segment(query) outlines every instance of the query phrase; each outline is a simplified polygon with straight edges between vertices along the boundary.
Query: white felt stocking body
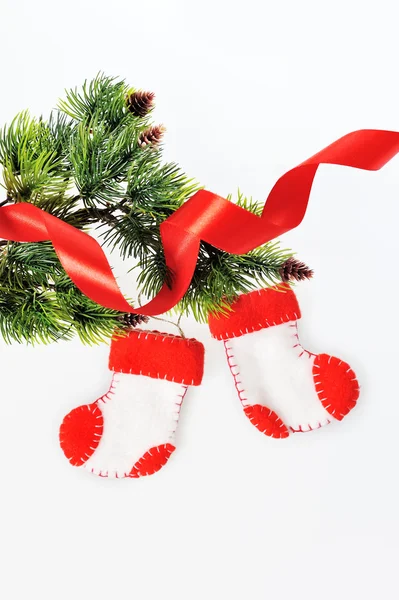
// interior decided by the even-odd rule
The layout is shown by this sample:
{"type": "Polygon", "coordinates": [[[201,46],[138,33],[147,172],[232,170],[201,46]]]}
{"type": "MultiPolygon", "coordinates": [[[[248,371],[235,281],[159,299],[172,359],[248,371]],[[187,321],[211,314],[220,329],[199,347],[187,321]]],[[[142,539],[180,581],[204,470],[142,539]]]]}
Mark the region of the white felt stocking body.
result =
{"type": "Polygon", "coordinates": [[[159,448],[167,446],[165,456],[174,450],[174,438],[182,402],[188,386],[160,379],[152,379],[145,376],[115,373],[108,393],[97,401],[97,407],[101,411],[104,422],[104,428],[101,440],[96,450],[84,464],[84,468],[97,475],[123,477],[130,476],[133,464],[138,466],[139,459],[152,449],[159,454],[159,448]]]}
{"type": "Polygon", "coordinates": [[[94,474],[106,477],[137,477],[154,473],[162,467],[175,449],[174,440],[181,407],[189,385],[198,385],[202,379],[203,361],[203,346],[199,342],[152,332],[142,332],[135,330],[126,337],[113,340],[110,355],[110,368],[113,372],[111,385],[109,391],[93,403],[76,408],[65,417],[60,429],[60,443],[68,460],[75,466],[82,466],[94,474]]]}
{"type": "Polygon", "coordinates": [[[355,405],[358,395],[358,383],[352,370],[347,363],[326,354],[316,355],[306,350],[300,345],[297,328],[297,321],[300,317],[300,311],[293,290],[281,291],[280,287],[242,295],[235,304],[231,315],[220,319],[210,318],[210,326],[212,334],[223,341],[228,362],[238,395],[246,415],[257,428],[267,435],[278,438],[287,437],[289,433],[311,431],[329,423],[334,419],[341,420],[355,405]]]}

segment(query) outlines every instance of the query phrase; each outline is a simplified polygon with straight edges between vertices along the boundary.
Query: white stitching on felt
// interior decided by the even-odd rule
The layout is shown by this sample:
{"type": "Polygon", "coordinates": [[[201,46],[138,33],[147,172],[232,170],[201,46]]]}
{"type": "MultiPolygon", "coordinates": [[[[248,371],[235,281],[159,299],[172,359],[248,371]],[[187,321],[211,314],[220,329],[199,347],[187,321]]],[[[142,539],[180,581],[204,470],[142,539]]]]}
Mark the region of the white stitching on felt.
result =
{"type": "MultiPolygon", "coordinates": [[[[330,412],[331,404],[332,403],[326,404],[322,403],[328,400],[326,399],[328,398],[321,399],[321,394],[324,394],[324,390],[320,389],[316,389],[316,392],[325,409],[328,412],[335,418],[335,415],[338,411],[334,408],[332,412],[330,412]]],[[[317,386],[321,386],[322,384],[320,380],[315,378],[319,378],[320,374],[318,372],[317,377],[315,373],[313,376],[315,387],[317,386]]],[[[339,413],[340,416],[343,417],[345,416],[341,413],[339,413]]],[[[329,365],[331,357],[330,355],[328,362],[329,365]]]]}
{"type": "MultiPolygon", "coordinates": [[[[145,330],[137,328],[131,333],[138,333],[137,337],[140,339],[140,336],[143,335],[145,340],[152,335],[156,337],[161,337],[169,339],[171,343],[177,340],[183,340],[183,337],[170,333],[164,332],[160,332],[156,330],[145,330]]],[[[184,342],[198,342],[196,338],[184,338],[184,342]]]]}
{"type": "MultiPolygon", "coordinates": [[[[140,330],[136,329],[136,332],[138,332],[138,340],[142,334],[146,333],[144,339],[146,340],[151,335],[158,337],[162,337],[161,342],[164,342],[167,338],[171,344],[172,343],[177,340],[183,340],[187,345],[198,344],[197,338],[184,338],[168,333],[161,333],[157,331],[151,331],[145,332],[144,330],[140,330]]],[[[158,372],[156,376],[150,372],[144,374],[142,370],[140,370],[139,375],[148,376],[152,378],[162,379],[166,380],[168,376],[167,373],[163,375],[158,372]]],[[[121,368],[121,369],[116,370],[114,366],[108,368],[115,373],[116,372],[128,374],[132,374],[132,368],[130,368],[128,373],[121,368]]],[[[194,385],[194,377],[191,383],[191,385],[194,385]]],[[[171,381],[173,382],[175,381],[174,376],[171,381]]],[[[184,379],[180,382],[184,384],[184,379]]]]}
{"type": "MultiPolygon", "coordinates": [[[[238,331],[241,333],[232,332],[234,331],[228,332],[228,331],[223,334],[211,335],[216,339],[223,340],[227,340],[236,337],[240,337],[240,335],[244,335],[252,332],[259,331],[259,329],[267,328],[289,322],[293,319],[287,313],[284,318],[284,316],[280,317],[280,320],[271,322],[267,318],[263,323],[259,321],[256,325],[250,326],[245,328],[245,332],[241,329],[238,331]]],[[[299,319],[297,313],[293,313],[295,319],[299,319]]],[[[289,325],[289,327],[297,327],[296,322],[295,324],[289,325]]]]}
{"type": "MultiPolygon", "coordinates": [[[[324,402],[328,401],[328,398],[321,398],[321,395],[325,393],[323,389],[316,389],[316,392],[325,409],[335,418],[336,418],[337,413],[341,418],[345,418],[345,414],[338,411],[335,407],[332,411],[328,410],[332,407],[332,403],[326,404],[324,402]]],[[[313,377],[315,386],[320,386],[323,384],[320,380],[320,373],[314,374],[313,373],[313,377]]],[[[330,364],[332,360],[339,360],[334,357],[330,355],[328,360],[328,364],[330,364]]],[[[350,366],[346,371],[346,373],[353,371],[350,366]]],[[[349,381],[357,381],[356,377],[355,377],[349,381]]],[[[338,365],[341,365],[343,361],[341,359],[338,365]]],[[[321,367],[315,364],[314,367],[321,367]]]]}

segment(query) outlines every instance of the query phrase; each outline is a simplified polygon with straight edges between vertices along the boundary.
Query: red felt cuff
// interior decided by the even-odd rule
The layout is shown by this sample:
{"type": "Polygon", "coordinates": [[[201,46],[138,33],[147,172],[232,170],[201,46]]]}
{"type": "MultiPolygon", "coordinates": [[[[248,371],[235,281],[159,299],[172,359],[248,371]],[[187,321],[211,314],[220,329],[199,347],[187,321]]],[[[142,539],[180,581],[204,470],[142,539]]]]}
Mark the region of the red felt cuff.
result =
{"type": "Polygon", "coordinates": [[[135,329],[123,337],[114,337],[111,343],[109,362],[110,370],[124,373],[145,375],[154,378],[164,379],[188,385],[199,385],[202,379],[204,364],[204,348],[203,344],[194,339],[185,339],[181,337],[155,331],[145,331],[135,329]]]}
{"type": "Polygon", "coordinates": [[[225,316],[217,316],[210,314],[208,320],[209,326],[212,336],[218,339],[227,339],[233,337],[238,337],[251,332],[301,318],[300,309],[294,292],[284,284],[277,286],[241,295],[232,305],[232,311],[225,316]]]}

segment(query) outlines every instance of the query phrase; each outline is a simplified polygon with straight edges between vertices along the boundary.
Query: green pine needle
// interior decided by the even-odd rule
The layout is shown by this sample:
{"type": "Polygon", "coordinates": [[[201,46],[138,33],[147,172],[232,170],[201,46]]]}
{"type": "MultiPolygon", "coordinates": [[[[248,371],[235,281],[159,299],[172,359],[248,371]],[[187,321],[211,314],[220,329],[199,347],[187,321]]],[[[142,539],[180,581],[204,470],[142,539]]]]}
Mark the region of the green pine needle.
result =
{"type": "MultiPolygon", "coordinates": [[[[80,89],[69,90],[47,120],[32,118],[27,111],[18,114],[10,125],[0,130],[0,162],[3,172],[4,203],[30,202],[80,229],[89,231],[96,228],[104,243],[121,254],[135,271],[140,293],[152,298],[164,284],[172,285],[173,275],[166,266],[160,235],[160,225],[201,187],[184,174],[177,164],[163,162],[161,145],[140,147],[139,136],[152,125],[152,111],[143,116],[134,115],[127,108],[127,96],[135,91],[123,81],[100,74],[91,81],[86,81],[80,89]]],[[[50,242],[34,243],[20,243],[0,241],[0,333],[7,342],[46,343],[78,336],[85,344],[100,343],[125,326],[124,313],[102,307],[89,299],[80,292],[65,273],[50,242]]],[[[199,321],[206,321],[209,312],[225,313],[238,294],[279,282],[281,265],[293,254],[280,248],[278,242],[272,242],[242,256],[232,255],[201,242],[198,261],[189,290],[174,310],[192,315],[199,321]]],[[[239,190],[236,203],[259,217],[262,213],[263,204],[246,197],[239,190]]]]}

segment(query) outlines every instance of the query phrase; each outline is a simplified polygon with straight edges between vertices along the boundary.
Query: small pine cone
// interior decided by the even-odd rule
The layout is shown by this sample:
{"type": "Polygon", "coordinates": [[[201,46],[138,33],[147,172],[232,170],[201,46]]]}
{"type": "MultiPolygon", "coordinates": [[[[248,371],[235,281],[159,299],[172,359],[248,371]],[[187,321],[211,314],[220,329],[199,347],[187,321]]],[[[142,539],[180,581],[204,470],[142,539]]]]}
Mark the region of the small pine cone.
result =
{"type": "Polygon", "coordinates": [[[127,106],[130,112],[136,116],[143,117],[149,113],[153,106],[155,94],[152,92],[142,91],[138,91],[133,93],[127,97],[127,106]]]}
{"type": "Polygon", "coordinates": [[[290,281],[300,281],[312,278],[314,272],[306,264],[292,257],[287,259],[280,269],[280,275],[283,282],[286,283],[290,281]]]}
{"type": "Polygon", "coordinates": [[[150,319],[148,317],[143,315],[131,313],[125,313],[121,318],[121,320],[125,326],[130,327],[135,327],[143,323],[147,323],[150,319]]]}
{"type": "Polygon", "coordinates": [[[138,141],[139,147],[144,148],[149,145],[154,146],[159,145],[162,139],[163,135],[166,130],[163,125],[152,126],[140,134],[138,141]]]}

